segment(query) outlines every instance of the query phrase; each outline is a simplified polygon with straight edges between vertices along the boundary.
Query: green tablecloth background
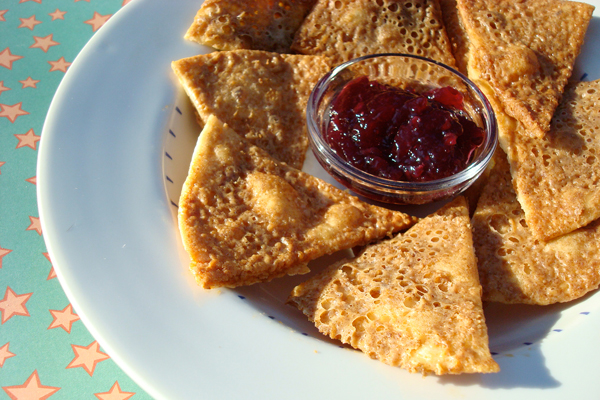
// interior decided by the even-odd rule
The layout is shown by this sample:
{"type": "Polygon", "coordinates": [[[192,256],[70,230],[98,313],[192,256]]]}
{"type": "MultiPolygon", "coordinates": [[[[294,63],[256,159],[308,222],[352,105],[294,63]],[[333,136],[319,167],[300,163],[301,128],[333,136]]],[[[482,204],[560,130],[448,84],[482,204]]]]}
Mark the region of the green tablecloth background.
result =
{"type": "Polygon", "coordinates": [[[0,314],[0,399],[99,399],[103,400],[146,399],[151,398],[117,366],[87,330],[70,304],[56,277],[43,240],[36,200],[36,163],[43,124],[53,96],[61,80],[78,53],[94,33],[113,15],[132,0],[0,0],[0,314]]]}

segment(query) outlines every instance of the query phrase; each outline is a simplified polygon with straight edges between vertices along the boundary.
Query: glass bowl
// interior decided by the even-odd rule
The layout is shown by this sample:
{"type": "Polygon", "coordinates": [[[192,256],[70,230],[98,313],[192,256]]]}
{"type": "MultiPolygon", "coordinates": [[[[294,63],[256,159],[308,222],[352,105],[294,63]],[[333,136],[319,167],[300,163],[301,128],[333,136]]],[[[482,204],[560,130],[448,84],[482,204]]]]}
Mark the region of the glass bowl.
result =
{"type": "Polygon", "coordinates": [[[498,135],[495,115],[487,99],[475,84],[462,74],[452,68],[438,62],[418,56],[402,54],[377,54],[362,57],[349,61],[335,68],[321,78],[312,91],[307,104],[307,119],[309,139],[312,150],[322,167],[339,182],[356,193],[376,201],[397,204],[424,204],[449,198],[462,193],[483,173],[492,157],[498,143],[498,135]],[[435,180],[414,182],[388,179],[367,173],[350,164],[334,151],[324,138],[324,134],[329,124],[331,104],[346,84],[355,78],[365,75],[371,80],[384,84],[412,90],[418,93],[441,87],[450,86],[458,90],[463,96],[464,113],[484,131],[483,143],[476,148],[466,168],[452,175],[435,180]]]}

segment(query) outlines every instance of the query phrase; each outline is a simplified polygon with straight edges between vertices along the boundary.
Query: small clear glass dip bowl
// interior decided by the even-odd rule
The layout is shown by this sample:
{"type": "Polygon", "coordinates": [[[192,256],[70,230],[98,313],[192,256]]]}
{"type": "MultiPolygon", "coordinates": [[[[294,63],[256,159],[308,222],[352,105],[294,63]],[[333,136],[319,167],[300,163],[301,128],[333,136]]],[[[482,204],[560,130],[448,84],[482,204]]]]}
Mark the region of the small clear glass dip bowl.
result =
{"type": "Polygon", "coordinates": [[[402,54],[377,54],[358,58],[345,63],[333,69],[316,84],[308,100],[307,111],[308,132],[311,148],[322,167],[339,182],[356,193],[373,200],[395,204],[424,204],[453,197],[465,191],[485,170],[492,157],[497,145],[498,135],[495,115],[487,99],[477,86],[465,76],[452,68],[438,62],[418,56],[402,54]],[[345,160],[332,149],[323,136],[329,126],[330,108],[332,102],[348,82],[358,77],[366,75],[370,79],[389,85],[413,90],[418,93],[441,87],[450,86],[462,93],[466,115],[485,131],[483,143],[474,151],[466,168],[453,175],[430,181],[416,182],[391,180],[367,173],[355,167],[345,160]]]}

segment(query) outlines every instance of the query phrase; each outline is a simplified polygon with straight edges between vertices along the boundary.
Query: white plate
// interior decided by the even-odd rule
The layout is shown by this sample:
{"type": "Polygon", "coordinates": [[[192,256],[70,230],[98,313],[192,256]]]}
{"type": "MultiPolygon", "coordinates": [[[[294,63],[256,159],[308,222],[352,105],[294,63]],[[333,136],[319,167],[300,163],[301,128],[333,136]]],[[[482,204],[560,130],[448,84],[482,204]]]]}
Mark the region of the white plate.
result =
{"type": "MultiPolygon", "coordinates": [[[[176,201],[198,131],[189,103],[181,94],[169,67],[171,61],[208,50],[181,39],[200,5],[200,0],[136,0],[114,16],[83,50],[66,75],[52,103],[43,132],[38,163],[38,195],[44,235],[59,279],[78,314],[106,352],[153,397],[169,399],[335,399],[339,398],[450,399],[555,399],[600,395],[596,365],[600,355],[600,295],[594,293],[575,303],[546,307],[490,306],[486,309],[492,350],[503,371],[497,374],[450,377],[421,377],[370,359],[359,352],[343,348],[319,334],[297,310],[282,304],[292,286],[301,278],[289,278],[237,290],[202,291],[194,283],[187,266],[189,260],[181,245],[175,220],[176,201]]],[[[600,54],[593,48],[600,35],[600,19],[595,16],[574,77],[587,73],[587,80],[600,78],[600,54]]],[[[318,176],[327,177],[311,158],[307,169],[318,176]]]]}

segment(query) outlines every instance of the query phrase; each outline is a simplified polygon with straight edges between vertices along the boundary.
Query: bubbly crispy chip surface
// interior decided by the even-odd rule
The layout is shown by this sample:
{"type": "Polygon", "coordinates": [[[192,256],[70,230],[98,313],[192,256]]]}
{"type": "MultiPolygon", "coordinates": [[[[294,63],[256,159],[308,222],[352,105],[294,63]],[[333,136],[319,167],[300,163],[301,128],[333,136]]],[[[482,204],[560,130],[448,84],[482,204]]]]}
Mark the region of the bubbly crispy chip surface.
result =
{"type": "Polygon", "coordinates": [[[470,40],[469,73],[473,78],[486,81],[493,88],[508,114],[522,122],[527,129],[524,133],[534,137],[542,137],[548,129],[554,111],[558,104],[565,85],[571,75],[575,59],[580,51],[594,7],[583,3],[559,0],[457,0],[458,8],[461,19],[470,40]]]}
{"type": "Polygon", "coordinates": [[[443,20],[451,47],[452,52],[455,59],[457,69],[464,74],[467,75],[467,71],[469,44],[469,39],[458,13],[457,4],[457,0],[439,0],[443,20]]]}
{"type": "Polygon", "coordinates": [[[449,65],[454,65],[454,60],[445,30],[437,0],[415,0],[410,2],[393,0],[318,0],[310,14],[306,18],[296,33],[291,50],[304,54],[326,55],[338,64],[360,56],[379,53],[409,53],[431,58],[449,65]]]}
{"type": "Polygon", "coordinates": [[[507,141],[509,160],[518,198],[524,210],[528,226],[536,237],[546,240],[568,233],[600,217],[600,80],[590,82],[572,83],[568,85],[561,103],[557,109],[548,132],[543,139],[529,138],[517,131],[507,141]]]}
{"type": "Polygon", "coordinates": [[[173,62],[172,67],[197,110],[201,121],[206,122],[211,115],[215,115],[252,143],[266,150],[272,157],[301,169],[308,146],[308,139],[305,120],[306,116],[306,105],[313,86],[331,68],[328,61],[325,57],[298,55],[283,55],[262,51],[241,50],[212,53],[183,59],[173,62]]]}
{"type": "Polygon", "coordinates": [[[405,214],[370,205],[316,178],[273,159],[263,150],[250,144],[214,116],[209,118],[200,136],[194,152],[189,174],[182,191],[179,206],[179,225],[184,245],[192,260],[191,269],[200,284],[205,288],[242,286],[269,280],[282,276],[308,272],[306,263],[320,256],[382,238],[413,224],[415,219],[405,214]]]}
{"type": "Polygon", "coordinates": [[[473,217],[473,234],[484,300],[495,301],[506,303],[520,303],[544,305],[574,300],[597,288],[600,284],[600,221],[595,221],[587,226],[548,242],[538,240],[531,232],[525,220],[525,215],[518,202],[512,185],[508,162],[504,153],[499,152],[496,162],[473,217]]]}
{"type": "Polygon", "coordinates": [[[289,53],[294,34],[313,5],[316,0],[205,0],[184,38],[221,50],[231,50],[242,49],[261,50],[285,53],[289,53]]]}
{"type": "Polygon", "coordinates": [[[413,372],[449,374],[498,371],[499,367],[490,355],[481,299],[481,287],[479,283],[467,207],[464,198],[459,198],[434,214],[421,220],[404,234],[368,247],[356,258],[335,264],[310,280],[296,287],[290,297],[289,302],[295,305],[314,322],[321,332],[361,350],[366,354],[394,366],[399,366],[413,372]]]}

